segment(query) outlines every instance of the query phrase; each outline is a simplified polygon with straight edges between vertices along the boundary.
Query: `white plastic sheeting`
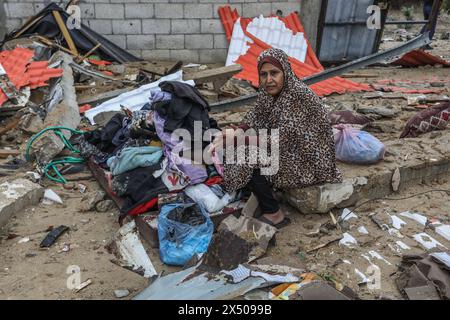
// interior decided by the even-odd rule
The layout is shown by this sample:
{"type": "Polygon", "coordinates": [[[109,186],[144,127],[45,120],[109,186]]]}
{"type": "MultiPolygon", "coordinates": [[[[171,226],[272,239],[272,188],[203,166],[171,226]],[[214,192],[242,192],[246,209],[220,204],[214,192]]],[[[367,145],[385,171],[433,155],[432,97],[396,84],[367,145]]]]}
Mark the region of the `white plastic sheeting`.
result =
{"type": "Polygon", "coordinates": [[[84,115],[90,120],[91,124],[95,124],[94,117],[100,113],[110,111],[121,111],[121,105],[132,111],[140,110],[145,104],[149,102],[152,95],[159,91],[160,91],[159,84],[164,81],[179,81],[194,86],[195,84],[193,80],[185,81],[182,80],[183,73],[181,70],[177,72],[161,78],[157,81],[143,86],[139,88],[122,94],[114,98],[104,102],[95,108],[88,110],[84,115]]]}

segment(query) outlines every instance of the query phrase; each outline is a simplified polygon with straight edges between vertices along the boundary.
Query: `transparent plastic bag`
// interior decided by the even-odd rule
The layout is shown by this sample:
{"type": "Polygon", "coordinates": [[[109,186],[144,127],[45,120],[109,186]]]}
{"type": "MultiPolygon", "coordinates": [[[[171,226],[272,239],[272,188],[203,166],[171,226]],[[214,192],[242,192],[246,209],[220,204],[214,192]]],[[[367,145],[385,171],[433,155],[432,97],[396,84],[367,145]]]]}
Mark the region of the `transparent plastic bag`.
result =
{"type": "Polygon", "coordinates": [[[353,128],[347,125],[335,125],[334,130],[336,157],[337,159],[343,162],[355,164],[372,164],[384,159],[385,147],[382,142],[367,132],[353,128]]]}

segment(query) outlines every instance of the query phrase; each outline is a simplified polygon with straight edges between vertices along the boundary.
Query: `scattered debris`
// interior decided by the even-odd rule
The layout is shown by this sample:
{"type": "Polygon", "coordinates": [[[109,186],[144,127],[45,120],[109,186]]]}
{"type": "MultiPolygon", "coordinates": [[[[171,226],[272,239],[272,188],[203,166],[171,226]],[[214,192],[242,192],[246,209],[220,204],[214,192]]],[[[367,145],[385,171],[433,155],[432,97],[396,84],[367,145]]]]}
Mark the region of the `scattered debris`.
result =
{"type": "Polygon", "coordinates": [[[46,189],[44,195],[44,204],[49,204],[56,203],[63,204],[63,202],[61,198],[52,190],[50,189],[46,189]]]}
{"type": "Polygon", "coordinates": [[[114,237],[114,238],[107,246],[108,251],[116,256],[117,260],[113,261],[112,262],[132,271],[137,273],[146,278],[149,278],[158,275],[152,263],[140,241],[136,232],[136,225],[134,221],[132,221],[120,228],[114,237]]]}
{"type": "Polygon", "coordinates": [[[114,293],[115,297],[120,299],[121,298],[127,297],[130,293],[129,290],[123,289],[119,289],[121,290],[114,290],[114,293]]]}
{"type": "Polygon", "coordinates": [[[64,233],[69,230],[69,227],[62,225],[58,227],[49,232],[49,233],[42,241],[40,245],[40,247],[47,248],[53,245],[58,238],[64,233]]]}
{"type": "Polygon", "coordinates": [[[75,292],[77,293],[79,292],[91,284],[92,284],[92,280],[90,279],[87,280],[75,287],[75,292]]]}

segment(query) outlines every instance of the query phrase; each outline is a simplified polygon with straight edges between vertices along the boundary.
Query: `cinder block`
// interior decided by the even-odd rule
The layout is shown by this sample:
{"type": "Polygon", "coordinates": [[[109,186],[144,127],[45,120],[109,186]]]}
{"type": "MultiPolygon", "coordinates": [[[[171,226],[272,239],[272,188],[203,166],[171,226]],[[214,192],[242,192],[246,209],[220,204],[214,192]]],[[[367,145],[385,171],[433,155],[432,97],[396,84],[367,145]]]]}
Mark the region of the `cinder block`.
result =
{"type": "Polygon", "coordinates": [[[96,2],[95,7],[96,18],[101,19],[124,19],[124,5],[122,4],[97,4],[96,2]]]}
{"type": "Polygon", "coordinates": [[[141,34],[142,32],[141,24],[141,20],[133,19],[135,20],[113,20],[112,23],[113,30],[113,34],[122,34],[126,35],[135,34],[141,34]]]}
{"type": "Polygon", "coordinates": [[[153,35],[127,35],[127,49],[134,50],[144,50],[155,49],[155,36],[153,35]]]}
{"type": "Polygon", "coordinates": [[[34,7],[32,3],[6,3],[6,14],[8,18],[24,18],[29,17],[34,15],[34,7]]]}
{"type": "Polygon", "coordinates": [[[214,40],[213,35],[209,34],[203,34],[199,35],[185,35],[185,48],[188,49],[212,49],[214,44],[213,42],[214,40]]]}
{"type": "Polygon", "coordinates": [[[217,49],[226,49],[229,47],[229,43],[227,39],[225,34],[215,34],[214,37],[214,48],[217,49]]]}
{"type": "Polygon", "coordinates": [[[243,16],[246,17],[256,17],[262,14],[262,15],[267,16],[271,14],[271,3],[258,3],[252,4],[247,3],[243,4],[243,16]]]}
{"type": "Polygon", "coordinates": [[[170,50],[170,59],[173,60],[180,60],[184,62],[184,63],[197,62],[199,61],[199,54],[198,50],[170,50]]]}
{"type": "Polygon", "coordinates": [[[159,3],[155,4],[155,18],[183,18],[183,5],[181,4],[157,4],[159,3]]]}
{"type": "Polygon", "coordinates": [[[79,6],[81,13],[81,19],[91,19],[95,18],[95,8],[94,4],[81,3],[79,6]]]}
{"type": "Polygon", "coordinates": [[[90,20],[89,23],[89,27],[96,32],[103,35],[108,35],[113,33],[112,30],[112,22],[111,20],[103,19],[97,19],[93,20],[90,20]]]}
{"type": "Polygon", "coordinates": [[[7,181],[0,184],[0,228],[3,227],[14,214],[21,211],[28,206],[38,204],[42,198],[44,193],[44,189],[41,186],[26,179],[21,178],[9,182],[7,181]]]}
{"type": "Polygon", "coordinates": [[[202,19],[201,22],[201,33],[225,33],[224,27],[219,19],[202,19]]]}
{"type": "Polygon", "coordinates": [[[125,18],[153,18],[154,16],[154,5],[149,3],[147,4],[128,4],[128,2],[125,6],[125,18]]]}
{"type": "Polygon", "coordinates": [[[172,19],[171,22],[172,27],[171,28],[171,33],[174,34],[191,34],[200,33],[200,20],[198,19],[172,19]]]}
{"type": "Polygon", "coordinates": [[[288,2],[282,3],[272,2],[272,8],[271,12],[275,14],[278,11],[276,10],[281,10],[283,14],[283,16],[286,16],[292,13],[293,12],[299,12],[300,10],[300,2],[288,2]]]}
{"type": "Polygon", "coordinates": [[[213,16],[213,8],[212,4],[186,4],[184,7],[184,17],[187,18],[199,18],[203,19],[212,18],[213,16]]]}
{"type": "Polygon", "coordinates": [[[184,49],[184,35],[156,35],[156,49],[184,49]]]}
{"type": "Polygon", "coordinates": [[[126,48],[126,36],[124,35],[105,35],[106,38],[115,44],[124,49],[126,48]]]}
{"type": "Polygon", "coordinates": [[[226,60],[227,54],[227,50],[225,49],[215,49],[209,50],[201,49],[199,50],[200,56],[200,60],[198,60],[202,63],[208,63],[225,62],[226,60]]]}
{"type": "Polygon", "coordinates": [[[146,20],[142,20],[142,33],[145,34],[167,34],[171,33],[171,20],[169,19],[144,19],[146,20]]]}
{"type": "Polygon", "coordinates": [[[143,50],[142,53],[142,58],[146,60],[154,60],[169,61],[170,59],[170,50],[166,49],[162,50],[143,50]]]}

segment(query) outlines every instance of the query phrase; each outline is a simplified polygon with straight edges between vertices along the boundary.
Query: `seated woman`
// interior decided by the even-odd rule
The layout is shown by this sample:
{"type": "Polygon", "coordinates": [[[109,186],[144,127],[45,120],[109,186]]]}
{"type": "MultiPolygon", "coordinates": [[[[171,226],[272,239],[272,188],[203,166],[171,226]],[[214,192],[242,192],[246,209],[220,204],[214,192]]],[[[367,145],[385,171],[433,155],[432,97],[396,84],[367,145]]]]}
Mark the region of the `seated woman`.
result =
{"type": "MultiPolygon", "coordinates": [[[[278,202],[274,197],[272,187],[280,189],[300,188],[316,184],[341,182],[341,176],[336,166],[334,138],[328,115],[320,98],[313,93],[293,72],[287,56],[282,50],[272,48],[263,52],[258,59],[258,67],[260,87],[256,104],[245,116],[242,123],[239,127],[244,130],[250,128],[256,131],[263,129],[279,129],[278,146],[279,151],[278,164],[278,170],[275,174],[264,176],[261,164],[227,164],[224,156],[224,187],[229,193],[245,187],[250,187],[256,196],[263,214],[261,220],[278,228],[285,226],[290,222],[281,209],[278,202]]],[[[236,140],[235,131],[229,129],[218,134],[213,142],[213,148],[220,149],[226,139],[236,140]]],[[[226,152],[230,146],[226,145],[223,150],[226,152]]],[[[251,139],[247,139],[244,144],[248,144],[251,139]]],[[[257,140],[256,144],[262,145],[257,140]]]]}

